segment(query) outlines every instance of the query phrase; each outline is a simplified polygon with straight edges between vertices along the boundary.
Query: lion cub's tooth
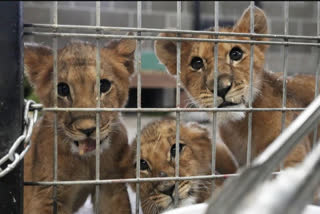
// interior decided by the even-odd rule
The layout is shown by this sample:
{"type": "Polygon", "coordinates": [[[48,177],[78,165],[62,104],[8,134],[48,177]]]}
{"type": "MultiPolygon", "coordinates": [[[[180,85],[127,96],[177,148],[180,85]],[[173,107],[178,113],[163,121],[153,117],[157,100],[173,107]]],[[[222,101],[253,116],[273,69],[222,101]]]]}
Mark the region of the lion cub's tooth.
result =
{"type": "Polygon", "coordinates": [[[87,145],[85,141],[81,141],[83,142],[79,141],[79,155],[83,155],[86,151],[87,149],[87,145]]]}

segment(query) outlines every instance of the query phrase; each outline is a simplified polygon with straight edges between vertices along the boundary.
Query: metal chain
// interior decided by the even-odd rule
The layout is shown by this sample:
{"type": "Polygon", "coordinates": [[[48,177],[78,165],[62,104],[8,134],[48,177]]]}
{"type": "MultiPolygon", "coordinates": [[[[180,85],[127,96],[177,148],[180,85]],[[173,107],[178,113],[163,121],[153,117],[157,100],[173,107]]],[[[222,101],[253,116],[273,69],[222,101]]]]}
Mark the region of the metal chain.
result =
{"type": "Polygon", "coordinates": [[[23,134],[17,138],[17,139],[13,144],[9,151],[5,156],[0,159],[0,178],[6,175],[7,174],[16,167],[20,160],[22,160],[27,152],[31,146],[31,142],[30,140],[35,122],[37,121],[38,113],[38,108],[34,108],[30,105],[36,104],[34,101],[30,100],[24,100],[24,125],[23,134]],[[16,151],[20,146],[23,142],[24,146],[24,150],[20,152],[20,154],[16,151]],[[2,164],[6,163],[7,161],[11,161],[11,163],[7,164],[5,168],[3,170],[2,168],[2,164]]]}

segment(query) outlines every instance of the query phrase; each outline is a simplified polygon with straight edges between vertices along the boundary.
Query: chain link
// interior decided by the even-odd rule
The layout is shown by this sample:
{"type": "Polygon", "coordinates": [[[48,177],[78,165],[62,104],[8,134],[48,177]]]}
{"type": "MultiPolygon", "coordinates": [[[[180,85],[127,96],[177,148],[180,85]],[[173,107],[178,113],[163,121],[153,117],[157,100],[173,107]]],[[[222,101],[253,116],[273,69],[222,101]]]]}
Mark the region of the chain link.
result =
{"type": "Polygon", "coordinates": [[[17,138],[17,139],[13,144],[9,151],[5,156],[0,159],[0,178],[6,175],[7,174],[16,167],[20,160],[22,160],[27,152],[31,146],[31,137],[34,125],[37,120],[38,116],[38,110],[37,108],[33,108],[32,105],[36,104],[34,101],[30,100],[24,100],[24,123],[23,134],[17,138]],[[20,152],[20,154],[16,151],[20,146],[23,142],[24,146],[24,150],[20,152]],[[11,161],[11,163],[7,164],[5,168],[3,170],[2,168],[2,164],[6,163],[7,161],[11,161]]]}

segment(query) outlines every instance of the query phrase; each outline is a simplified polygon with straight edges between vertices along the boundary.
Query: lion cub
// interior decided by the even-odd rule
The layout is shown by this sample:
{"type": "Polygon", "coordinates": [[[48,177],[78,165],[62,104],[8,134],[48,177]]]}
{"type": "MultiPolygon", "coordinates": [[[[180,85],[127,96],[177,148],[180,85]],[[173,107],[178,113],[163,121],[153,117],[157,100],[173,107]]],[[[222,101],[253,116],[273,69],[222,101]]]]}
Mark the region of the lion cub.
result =
{"type": "MultiPolygon", "coordinates": [[[[250,44],[222,43],[218,43],[218,75],[217,98],[216,103],[219,108],[243,108],[249,106],[250,90],[249,80],[250,78],[250,44]]],[[[203,107],[213,107],[214,77],[214,48],[215,44],[212,42],[182,42],[181,47],[181,79],[184,86],[195,103],[203,107]]],[[[282,108],[282,80],[278,79],[278,75],[264,70],[265,58],[265,52],[269,46],[263,44],[254,45],[252,104],[254,108],[282,108]]],[[[246,159],[248,136],[248,114],[245,112],[218,112],[218,123],[220,134],[222,139],[236,157],[241,166],[245,165],[246,159]]],[[[281,126],[282,111],[254,111],[252,115],[252,149],[251,158],[256,157],[260,153],[280,134],[282,125],[281,126]]],[[[158,40],[155,44],[156,53],[158,58],[167,68],[172,75],[176,75],[176,42],[165,40],[158,40]]],[[[302,160],[310,149],[309,141],[307,137],[287,156],[284,166],[290,166],[294,165],[302,160]]],[[[229,28],[220,28],[221,32],[250,33],[250,10],[246,9],[242,16],[234,26],[229,28]]],[[[294,90],[296,83],[290,81],[287,93],[287,107],[303,107],[311,99],[300,99],[301,95],[294,90]]],[[[254,31],[258,34],[265,34],[268,32],[267,19],[263,11],[255,6],[254,11],[254,31]]],[[[299,112],[288,111],[286,114],[285,126],[288,126],[297,116],[299,112]]],[[[219,36],[218,39],[246,40],[251,40],[247,37],[219,36]]],[[[216,38],[212,35],[192,35],[184,34],[183,37],[204,38],[216,38]]],[[[177,35],[171,33],[161,33],[160,36],[172,37],[177,35]]],[[[269,39],[261,37],[257,37],[253,40],[262,41],[266,41],[269,39]]]]}
{"type": "MultiPolygon", "coordinates": [[[[144,127],[141,133],[141,150],[140,169],[141,177],[145,178],[152,177],[175,177],[176,125],[176,121],[169,118],[153,122],[144,127]]],[[[180,133],[180,143],[179,147],[180,159],[179,176],[183,177],[186,176],[207,175],[211,174],[211,140],[207,129],[195,123],[189,123],[185,124],[181,124],[180,133]]],[[[142,182],[140,188],[141,206],[144,214],[155,214],[173,208],[175,181],[163,181],[161,182],[142,182]]],[[[179,182],[178,191],[179,197],[178,206],[182,206],[190,204],[203,202],[210,197],[211,191],[211,180],[185,180],[179,182]]],[[[225,174],[235,173],[238,167],[238,165],[228,148],[222,143],[218,142],[216,145],[216,173],[225,174]]],[[[134,140],[131,150],[124,165],[129,166],[127,173],[127,177],[132,178],[136,177],[136,140],[134,140]]],[[[223,184],[221,179],[215,179],[215,184],[219,187],[223,184]]],[[[131,184],[131,188],[135,190],[135,184],[131,184]]]]}
{"type": "MultiPolygon", "coordinates": [[[[96,180],[96,172],[96,113],[81,111],[57,111],[58,170],[57,177],[58,181],[96,180]]],[[[62,107],[95,108],[97,95],[96,86],[96,47],[89,43],[77,41],[69,44],[58,51],[58,65],[57,106],[62,107]]],[[[100,52],[101,56],[100,94],[101,100],[101,107],[123,107],[128,99],[129,77],[134,71],[133,67],[134,53],[136,46],[136,41],[132,40],[111,41],[106,47],[102,47],[100,52]]],[[[124,153],[129,150],[126,129],[122,123],[118,112],[100,112],[100,179],[120,178],[123,173],[119,167],[119,163],[124,153]]],[[[25,181],[53,181],[54,118],[54,112],[45,111],[42,118],[37,124],[32,137],[33,146],[25,159],[25,181]]],[[[25,44],[24,51],[24,61],[27,75],[44,107],[52,107],[54,102],[53,77],[53,54],[50,48],[35,44],[25,44]]],[[[58,185],[57,190],[57,209],[59,214],[71,214],[78,210],[89,195],[95,196],[95,185],[58,185]]],[[[130,207],[125,184],[100,185],[100,200],[99,213],[130,213],[130,207]]],[[[46,214],[53,213],[53,186],[25,186],[24,197],[24,214],[46,214]]]]}

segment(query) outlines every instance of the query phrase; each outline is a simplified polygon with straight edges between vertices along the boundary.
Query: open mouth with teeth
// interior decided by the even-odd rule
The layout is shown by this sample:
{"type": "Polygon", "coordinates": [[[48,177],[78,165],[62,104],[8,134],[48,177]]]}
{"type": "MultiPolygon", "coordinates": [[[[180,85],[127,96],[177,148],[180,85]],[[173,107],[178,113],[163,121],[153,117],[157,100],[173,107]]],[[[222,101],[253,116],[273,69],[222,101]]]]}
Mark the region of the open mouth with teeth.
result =
{"type": "MultiPolygon", "coordinates": [[[[79,155],[82,155],[88,152],[92,151],[96,149],[96,141],[95,139],[91,139],[89,138],[84,140],[78,141],[74,141],[74,144],[78,147],[79,151],[79,155]]],[[[100,141],[100,146],[102,143],[102,141],[100,141]]]]}
{"type": "Polygon", "coordinates": [[[218,108],[221,108],[229,106],[234,106],[239,104],[231,102],[225,101],[219,105],[218,108]]]}

